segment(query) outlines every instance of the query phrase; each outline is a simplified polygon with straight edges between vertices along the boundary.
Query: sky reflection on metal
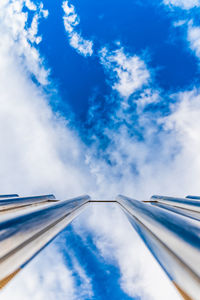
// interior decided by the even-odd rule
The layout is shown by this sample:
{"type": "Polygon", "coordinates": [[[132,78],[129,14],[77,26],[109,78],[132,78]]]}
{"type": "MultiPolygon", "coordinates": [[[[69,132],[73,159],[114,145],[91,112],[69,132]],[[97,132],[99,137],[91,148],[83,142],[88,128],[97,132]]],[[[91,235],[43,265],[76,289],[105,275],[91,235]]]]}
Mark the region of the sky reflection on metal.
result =
{"type": "MultiPolygon", "coordinates": [[[[120,206],[124,211],[131,223],[174,285],[185,299],[190,299],[198,300],[200,292],[200,267],[199,263],[200,245],[200,222],[189,217],[184,216],[177,211],[170,210],[165,207],[159,206],[159,202],[165,200],[169,202],[171,206],[176,206],[177,203],[187,203],[187,206],[191,206],[194,212],[194,201],[196,208],[200,207],[200,202],[186,198],[177,198],[162,196],[152,196],[149,201],[139,201],[120,195],[114,200],[91,200],[89,196],[81,196],[76,198],[63,201],[59,201],[55,199],[54,195],[43,195],[45,196],[6,198],[2,197],[1,204],[0,233],[0,286],[3,287],[39,252],[53,239],[76,217],[81,213],[86,206],[95,203],[109,205],[115,203],[120,206]]],[[[195,213],[199,213],[197,208],[195,213]]]]}

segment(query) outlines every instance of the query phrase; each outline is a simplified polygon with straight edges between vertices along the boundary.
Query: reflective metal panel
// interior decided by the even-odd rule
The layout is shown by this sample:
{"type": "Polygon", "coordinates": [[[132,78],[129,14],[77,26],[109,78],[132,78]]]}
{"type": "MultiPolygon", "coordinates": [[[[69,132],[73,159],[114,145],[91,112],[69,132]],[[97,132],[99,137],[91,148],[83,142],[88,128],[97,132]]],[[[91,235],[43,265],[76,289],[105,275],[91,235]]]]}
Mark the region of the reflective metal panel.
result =
{"type": "Polygon", "coordinates": [[[158,201],[158,202],[167,204],[176,206],[178,207],[187,209],[192,210],[199,212],[200,212],[200,202],[199,200],[195,200],[186,198],[174,198],[176,197],[161,196],[155,195],[151,197],[152,202],[153,201],[158,201]]]}
{"type": "Polygon", "coordinates": [[[107,203],[117,202],[123,209],[128,217],[130,222],[142,238],[154,256],[185,299],[190,299],[199,300],[200,290],[200,213],[198,209],[200,206],[200,201],[195,199],[167,197],[165,196],[153,196],[150,201],[141,202],[121,195],[117,197],[117,201],[113,200],[91,200],[87,195],[64,201],[57,201],[53,194],[33,197],[0,197],[0,288],[4,286],[24,265],[44,247],[78,215],[90,202],[107,203]]]}
{"type": "Polygon", "coordinates": [[[200,200],[200,196],[195,196],[189,195],[187,196],[186,197],[186,198],[193,199],[200,200]]]}
{"type": "Polygon", "coordinates": [[[28,205],[42,202],[51,200],[55,200],[55,196],[52,194],[48,195],[35,196],[27,197],[20,197],[10,198],[0,199],[0,211],[1,211],[22,206],[24,206],[28,205]]]}
{"type": "Polygon", "coordinates": [[[199,300],[200,290],[200,222],[179,215],[158,207],[155,207],[150,204],[145,203],[119,195],[117,201],[128,215],[131,222],[145,242],[155,257],[161,265],[171,280],[192,299],[199,300]]]}
{"type": "Polygon", "coordinates": [[[19,212],[7,215],[1,217],[0,222],[0,280],[2,280],[24,265],[27,261],[39,251],[61,231],[67,226],[70,221],[79,214],[89,201],[89,196],[83,196],[72,199],[63,201],[47,205],[43,208],[31,209],[27,212],[19,212]]]}
{"type": "Polygon", "coordinates": [[[0,195],[0,198],[6,198],[19,197],[19,195],[17,194],[7,194],[5,195],[0,195]]]}
{"type": "Polygon", "coordinates": [[[151,202],[151,204],[161,208],[166,209],[172,212],[188,217],[192,219],[194,219],[200,221],[200,213],[195,211],[190,210],[181,208],[179,208],[175,206],[168,205],[157,202],[151,202]]]}

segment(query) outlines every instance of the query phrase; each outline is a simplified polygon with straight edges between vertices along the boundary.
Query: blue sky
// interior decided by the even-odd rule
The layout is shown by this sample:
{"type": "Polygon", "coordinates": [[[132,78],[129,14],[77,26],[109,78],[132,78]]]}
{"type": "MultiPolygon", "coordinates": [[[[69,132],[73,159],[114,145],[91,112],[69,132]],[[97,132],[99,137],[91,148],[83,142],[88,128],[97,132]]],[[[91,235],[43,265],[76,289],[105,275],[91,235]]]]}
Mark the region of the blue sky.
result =
{"type": "Polygon", "coordinates": [[[107,44],[112,49],[116,48],[116,42],[120,42],[127,50],[128,52],[144,56],[148,63],[148,67],[151,68],[154,74],[156,83],[160,88],[171,92],[176,91],[191,85],[198,76],[198,66],[195,56],[190,53],[184,36],[185,32],[183,28],[174,28],[173,24],[177,19],[178,14],[182,16],[183,12],[173,12],[167,11],[166,7],[158,2],[146,1],[142,3],[138,1],[126,1],[126,6],[119,1],[115,2],[115,10],[111,1],[99,1],[92,3],[89,0],[82,3],[74,1],[77,13],[80,17],[81,21],[77,28],[83,32],[85,38],[91,39],[94,43],[94,53],[92,57],[85,58],[79,55],[68,43],[61,16],[63,15],[62,2],[58,0],[56,3],[45,1],[45,6],[49,11],[49,16],[47,20],[41,22],[40,27],[43,39],[39,46],[41,53],[45,56],[47,63],[51,68],[52,76],[53,80],[58,83],[63,103],[69,103],[78,118],[85,119],[87,115],[89,104],[88,102],[96,89],[102,98],[111,93],[107,85],[103,67],[99,64],[98,51],[107,44]],[[79,86],[75,90],[74,86],[79,86]],[[59,59],[55,58],[59,55],[59,59]]]}
{"type": "MultiPolygon", "coordinates": [[[[0,137],[3,142],[0,148],[0,165],[1,193],[18,193],[23,195],[53,193],[61,200],[87,193],[96,198],[114,198],[118,193],[141,199],[147,199],[153,194],[180,195],[199,194],[200,161],[199,156],[200,108],[199,75],[200,43],[200,0],[138,0],[114,1],[100,0],[70,1],[2,0],[0,6],[0,137]]],[[[180,299],[177,293],[123,215],[114,207],[97,207],[87,210],[66,229],[17,276],[3,292],[4,299],[12,299],[14,292],[17,299],[101,299],[125,299],[157,300],[180,299]]]]}

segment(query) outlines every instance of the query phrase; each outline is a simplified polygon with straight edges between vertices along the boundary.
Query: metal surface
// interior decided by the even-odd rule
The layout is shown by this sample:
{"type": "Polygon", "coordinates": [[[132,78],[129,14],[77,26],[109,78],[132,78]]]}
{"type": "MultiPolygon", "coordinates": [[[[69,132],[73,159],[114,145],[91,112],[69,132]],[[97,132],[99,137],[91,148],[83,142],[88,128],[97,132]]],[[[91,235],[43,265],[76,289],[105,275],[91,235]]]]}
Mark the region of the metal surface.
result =
{"type": "Polygon", "coordinates": [[[187,196],[186,197],[186,198],[193,199],[200,200],[200,196],[195,196],[189,195],[187,196]]]}
{"type": "Polygon", "coordinates": [[[72,199],[63,201],[53,204],[52,203],[47,205],[43,208],[32,208],[27,212],[22,211],[7,215],[3,215],[0,220],[0,281],[4,279],[24,265],[28,261],[48,243],[76,217],[86,206],[89,200],[89,196],[82,196],[72,199]]]}
{"type": "Polygon", "coordinates": [[[179,198],[164,196],[155,195],[151,197],[151,201],[157,201],[157,202],[171,205],[195,211],[200,212],[200,201],[198,200],[191,199],[187,198],[179,198]]]}
{"type": "Polygon", "coordinates": [[[179,208],[175,206],[168,205],[157,202],[148,202],[151,203],[151,204],[156,206],[170,211],[187,217],[192,219],[200,221],[200,213],[195,211],[190,210],[181,208],[179,208]]]}
{"type": "Polygon", "coordinates": [[[6,198],[19,197],[19,195],[17,194],[6,194],[4,195],[0,195],[0,198],[6,198]]]}
{"type": "Polygon", "coordinates": [[[10,281],[11,280],[19,273],[21,269],[19,269],[13,272],[13,273],[1,280],[0,281],[0,289],[4,288],[10,281]]]}
{"type": "Polygon", "coordinates": [[[167,210],[120,195],[117,198],[117,202],[120,204],[127,215],[131,223],[142,238],[149,249],[172,281],[190,298],[195,300],[199,300],[200,296],[200,222],[197,221],[167,210]]]}
{"type": "Polygon", "coordinates": [[[0,199],[0,212],[6,210],[14,208],[21,207],[25,206],[39,203],[44,202],[51,201],[55,201],[55,196],[52,194],[48,195],[35,196],[27,197],[16,197],[10,198],[0,199]]]}
{"type": "Polygon", "coordinates": [[[20,197],[16,194],[9,195],[0,195],[0,288],[5,286],[20,270],[25,265],[61,231],[90,203],[115,203],[119,204],[126,214],[130,222],[139,234],[151,252],[178,290],[185,300],[200,300],[200,294],[200,197],[192,196],[187,196],[187,198],[178,198],[163,196],[153,196],[150,200],[141,202],[121,195],[117,196],[117,200],[91,200],[89,196],[82,196],[68,200],[62,201],[56,200],[53,194],[47,195],[27,197],[20,197]]]}

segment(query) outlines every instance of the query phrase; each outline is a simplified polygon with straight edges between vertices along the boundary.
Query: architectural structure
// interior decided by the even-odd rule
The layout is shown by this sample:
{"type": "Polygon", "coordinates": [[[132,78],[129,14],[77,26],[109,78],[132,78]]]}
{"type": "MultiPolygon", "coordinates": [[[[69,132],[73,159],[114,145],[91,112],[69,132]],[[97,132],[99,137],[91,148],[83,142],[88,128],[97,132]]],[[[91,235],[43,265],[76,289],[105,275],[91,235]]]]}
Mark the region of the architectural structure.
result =
{"type": "Polygon", "coordinates": [[[42,249],[54,238],[77,216],[89,205],[95,202],[105,202],[109,205],[110,202],[114,202],[121,207],[127,216],[130,222],[143,240],[148,248],[176,287],[184,299],[200,300],[200,197],[196,196],[188,196],[185,198],[178,198],[162,196],[152,196],[150,200],[140,201],[120,195],[114,200],[91,200],[89,196],[81,196],[76,198],[65,200],[57,200],[54,195],[48,195],[25,197],[20,197],[16,194],[9,195],[0,195],[0,288],[2,288],[42,249]]]}

